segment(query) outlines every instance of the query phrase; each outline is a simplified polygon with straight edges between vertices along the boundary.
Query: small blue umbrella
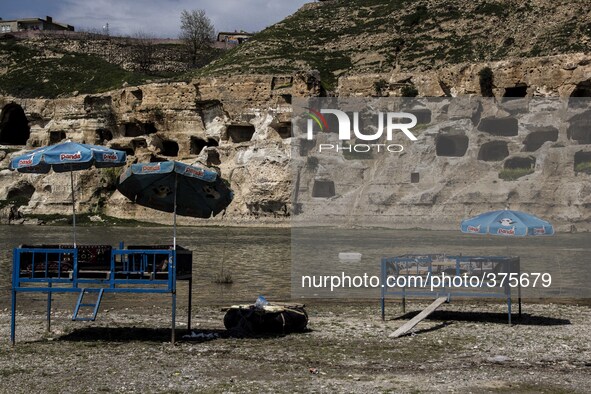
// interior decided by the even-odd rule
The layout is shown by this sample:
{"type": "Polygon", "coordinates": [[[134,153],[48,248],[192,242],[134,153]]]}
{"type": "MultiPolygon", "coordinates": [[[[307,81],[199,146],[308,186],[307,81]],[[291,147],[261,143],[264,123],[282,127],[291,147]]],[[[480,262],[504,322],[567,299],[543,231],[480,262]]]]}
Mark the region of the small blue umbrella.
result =
{"type": "Polygon", "coordinates": [[[94,166],[98,168],[105,168],[123,166],[126,162],[126,153],[122,151],[110,149],[106,147],[73,142],[68,140],[68,141],[49,146],[36,149],[26,154],[15,157],[10,162],[9,169],[24,173],[36,173],[45,174],[52,170],[58,173],[70,171],[73,216],[74,242],[74,248],[76,248],[76,219],[73,171],[88,169],[94,166]]]}
{"type": "Polygon", "coordinates": [[[554,228],[550,223],[530,214],[519,211],[505,209],[505,210],[490,211],[462,221],[460,226],[463,233],[480,234],[488,234],[514,237],[533,236],[549,236],[554,234],[554,228]]]}
{"type": "Polygon", "coordinates": [[[215,171],[174,161],[141,163],[131,165],[120,177],[117,189],[125,196],[137,204],[158,210],[173,213],[174,228],[173,245],[176,249],[176,215],[204,218],[208,218],[216,215],[225,209],[231,202],[233,198],[233,192],[219,176],[215,171]]]}
{"type": "Polygon", "coordinates": [[[23,173],[47,173],[52,169],[56,172],[69,172],[88,169],[93,166],[100,168],[116,167],[125,165],[126,161],[126,153],[122,151],[110,149],[105,147],[67,141],[62,143],[36,149],[25,154],[12,159],[10,163],[10,169],[23,173]]]}

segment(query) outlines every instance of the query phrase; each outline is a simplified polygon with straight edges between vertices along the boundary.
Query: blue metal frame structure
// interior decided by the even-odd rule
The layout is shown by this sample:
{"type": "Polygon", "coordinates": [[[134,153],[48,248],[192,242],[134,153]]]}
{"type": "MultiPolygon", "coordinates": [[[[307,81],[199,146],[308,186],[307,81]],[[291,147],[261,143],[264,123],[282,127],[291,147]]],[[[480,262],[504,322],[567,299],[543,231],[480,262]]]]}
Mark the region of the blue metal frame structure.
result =
{"type": "MultiPolygon", "coordinates": [[[[503,286],[488,289],[499,289],[495,291],[467,291],[474,288],[466,285],[463,292],[461,288],[443,287],[431,292],[429,288],[406,287],[400,288],[393,286],[388,286],[388,276],[404,276],[417,275],[433,280],[433,276],[445,271],[451,276],[461,276],[463,264],[481,263],[480,271],[483,271],[482,266],[483,262],[495,264],[500,264],[500,269],[505,269],[495,273],[520,273],[520,263],[518,257],[504,256],[449,256],[429,254],[422,255],[414,254],[409,254],[395,257],[381,258],[381,280],[383,285],[381,289],[381,312],[382,320],[385,320],[385,300],[387,296],[402,296],[402,313],[406,312],[406,296],[421,297],[441,297],[446,295],[449,303],[452,295],[460,297],[465,296],[487,298],[506,298],[508,311],[508,323],[511,324],[512,311],[511,287],[507,279],[503,286]],[[438,269],[434,271],[434,262],[442,258],[454,262],[447,265],[439,265],[438,269]],[[427,268],[421,272],[418,267],[427,268]]],[[[517,289],[518,295],[518,313],[521,317],[521,285],[519,280],[517,289]]],[[[479,288],[483,288],[484,281],[479,288]]]]}
{"type": "Polygon", "coordinates": [[[118,249],[111,249],[109,270],[100,270],[86,271],[79,268],[79,248],[39,248],[33,247],[15,248],[13,252],[13,263],[11,297],[11,321],[10,342],[15,345],[17,293],[47,293],[47,330],[51,330],[51,297],[53,293],[80,293],[71,320],[94,320],[98,311],[103,293],[111,293],[170,294],[172,310],[171,321],[171,342],[175,344],[176,306],[176,294],[177,280],[187,280],[189,288],[188,293],[188,319],[187,328],[191,329],[192,274],[188,273],[177,277],[176,249],[125,249],[121,243],[118,249]],[[83,303],[84,294],[89,292],[98,292],[96,303],[92,304],[83,303]],[[81,307],[93,307],[93,313],[91,318],[77,318],[81,307]],[[163,255],[167,257],[164,262],[160,259],[163,255]]]}

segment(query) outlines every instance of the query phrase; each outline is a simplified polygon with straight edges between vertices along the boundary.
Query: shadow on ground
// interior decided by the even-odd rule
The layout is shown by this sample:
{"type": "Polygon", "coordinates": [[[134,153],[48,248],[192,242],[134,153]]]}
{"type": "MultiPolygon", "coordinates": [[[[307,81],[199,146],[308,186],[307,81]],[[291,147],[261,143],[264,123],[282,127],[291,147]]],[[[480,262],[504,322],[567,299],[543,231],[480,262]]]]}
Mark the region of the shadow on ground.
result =
{"type": "MultiPolygon", "coordinates": [[[[154,342],[170,342],[171,338],[171,329],[162,328],[112,327],[90,327],[75,330],[68,334],[62,336],[57,339],[61,341],[84,342],[101,341],[122,342],[131,341],[154,342]]],[[[226,338],[230,336],[227,330],[191,330],[197,334],[202,334],[198,338],[192,339],[183,339],[183,335],[192,335],[187,329],[176,329],[176,341],[183,342],[187,341],[194,342],[204,341],[221,338],[226,338]]]]}
{"type": "MultiPolygon", "coordinates": [[[[507,324],[508,317],[507,313],[475,312],[447,311],[435,311],[425,320],[446,321],[456,321],[475,322],[490,323],[507,324]]],[[[512,314],[512,324],[539,326],[547,326],[570,325],[570,320],[529,314],[523,313],[520,318],[518,314],[512,314]]],[[[408,320],[419,314],[421,311],[413,311],[391,319],[392,320],[408,320]]]]}
{"type": "MultiPolygon", "coordinates": [[[[171,330],[166,328],[107,327],[90,327],[76,330],[57,339],[60,341],[83,342],[103,341],[120,342],[138,341],[145,342],[170,342],[171,338],[171,330]]],[[[227,338],[237,338],[248,339],[246,338],[268,339],[292,335],[304,334],[312,331],[308,329],[302,332],[285,334],[281,333],[273,334],[263,334],[255,335],[237,331],[231,331],[218,329],[206,330],[196,330],[176,329],[176,342],[205,342],[218,339],[227,338]]]]}

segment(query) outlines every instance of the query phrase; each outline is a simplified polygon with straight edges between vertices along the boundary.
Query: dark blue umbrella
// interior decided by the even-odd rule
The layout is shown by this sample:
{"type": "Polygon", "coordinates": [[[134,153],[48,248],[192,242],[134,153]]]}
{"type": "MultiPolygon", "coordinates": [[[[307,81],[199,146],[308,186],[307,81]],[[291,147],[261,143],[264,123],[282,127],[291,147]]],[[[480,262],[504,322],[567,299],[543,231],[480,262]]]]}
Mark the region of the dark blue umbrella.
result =
{"type": "Polygon", "coordinates": [[[174,214],[174,232],[173,243],[176,248],[176,215],[204,218],[208,218],[216,215],[225,209],[233,199],[233,194],[231,190],[215,171],[174,161],[141,163],[131,165],[120,177],[117,189],[124,195],[135,203],[158,210],[174,214]]]}
{"type": "Polygon", "coordinates": [[[554,234],[554,228],[550,223],[530,214],[524,212],[505,209],[501,210],[487,212],[461,222],[461,230],[463,233],[480,234],[487,234],[518,237],[523,236],[548,236],[554,234]]]}
{"type": "Polygon", "coordinates": [[[126,153],[122,151],[110,149],[106,147],[73,142],[68,140],[68,141],[49,146],[36,149],[26,154],[15,157],[10,162],[9,169],[24,173],[40,173],[45,174],[52,170],[56,172],[70,172],[73,215],[74,241],[74,248],[76,248],[76,222],[75,201],[73,171],[88,169],[94,166],[98,168],[105,168],[123,166],[126,162],[126,153]]]}

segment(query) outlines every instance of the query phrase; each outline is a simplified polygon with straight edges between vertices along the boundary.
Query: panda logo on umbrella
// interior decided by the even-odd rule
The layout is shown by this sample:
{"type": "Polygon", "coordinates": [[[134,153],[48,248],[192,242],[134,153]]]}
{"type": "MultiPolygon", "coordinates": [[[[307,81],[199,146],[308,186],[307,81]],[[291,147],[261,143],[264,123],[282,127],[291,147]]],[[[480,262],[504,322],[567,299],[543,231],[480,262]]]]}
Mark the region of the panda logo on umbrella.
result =
{"type": "Polygon", "coordinates": [[[503,218],[499,220],[499,223],[503,226],[508,227],[515,223],[516,222],[509,218],[503,218]]]}

